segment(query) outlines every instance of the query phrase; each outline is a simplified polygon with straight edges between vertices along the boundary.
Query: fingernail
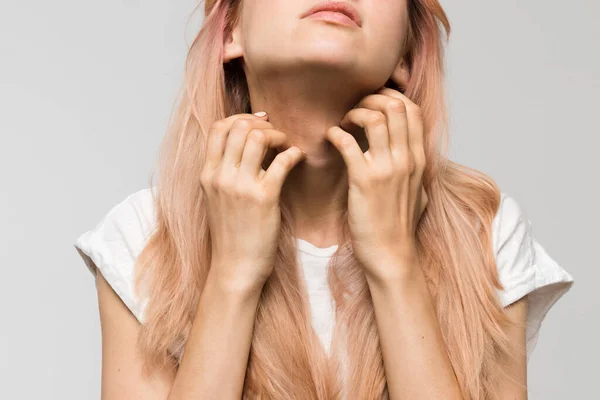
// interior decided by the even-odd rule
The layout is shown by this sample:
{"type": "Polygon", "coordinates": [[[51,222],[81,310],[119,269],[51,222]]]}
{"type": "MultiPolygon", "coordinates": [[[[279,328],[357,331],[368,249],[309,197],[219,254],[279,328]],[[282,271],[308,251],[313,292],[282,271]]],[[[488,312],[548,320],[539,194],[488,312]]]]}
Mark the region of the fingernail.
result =
{"type": "Polygon", "coordinates": [[[257,117],[262,117],[266,116],[266,112],[265,111],[262,111],[254,113],[254,115],[259,116],[257,117]]]}

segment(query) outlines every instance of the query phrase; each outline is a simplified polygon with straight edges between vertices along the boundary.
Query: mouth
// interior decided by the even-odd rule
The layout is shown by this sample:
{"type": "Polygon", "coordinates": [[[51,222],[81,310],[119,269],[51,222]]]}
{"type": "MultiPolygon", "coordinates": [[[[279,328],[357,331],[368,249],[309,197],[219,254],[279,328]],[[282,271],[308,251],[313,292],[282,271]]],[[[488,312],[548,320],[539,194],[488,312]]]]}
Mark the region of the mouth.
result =
{"type": "Polygon", "coordinates": [[[345,2],[323,2],[314,6],[306,12],[302,14],[301,18],[305,18],[308,17],[316,19],[323,19],[344,24],[362,27],[362,22],[359,13],[353,6],[345,2]]]}

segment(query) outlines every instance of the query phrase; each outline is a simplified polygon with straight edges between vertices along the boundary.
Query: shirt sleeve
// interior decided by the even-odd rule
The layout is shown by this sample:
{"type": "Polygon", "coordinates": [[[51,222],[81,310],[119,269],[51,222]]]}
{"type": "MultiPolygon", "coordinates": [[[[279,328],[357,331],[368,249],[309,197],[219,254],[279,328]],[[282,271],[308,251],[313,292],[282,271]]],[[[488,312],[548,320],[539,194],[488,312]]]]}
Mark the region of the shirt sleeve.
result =
{"type": "Polygon", "coordinates": [[[492,229],[494,237],[493,244],[500,281],[504,288],[498,292],[502,305],[506,307],[526,295],[528,300],[528,310],[526,334],[527,340],[527,354],[529,358],[536,345],[540,327],[546,315],[550,309],[571,287],[573,283],[573,277],[554,260],[550,257],[546,251],[533,236],[531,223],[522,207],[511,197],[502,192],[500,205],[493,222],[492,229]]]}
{"type": "Polygon", "coordinates": [[[143,249],[154,228],[154,215],[152,207],[152,194],[150,189],[144,189],[128,195],[124,200],[112,207],[95,227],[79,235],[76,239],[74,245],[78,253],[91,273],[95,276],[98,269],[109,284],[136,318],[142,323],[146,301],[138,297],[134,291],[135,263],[138,256],[143,249]]]}

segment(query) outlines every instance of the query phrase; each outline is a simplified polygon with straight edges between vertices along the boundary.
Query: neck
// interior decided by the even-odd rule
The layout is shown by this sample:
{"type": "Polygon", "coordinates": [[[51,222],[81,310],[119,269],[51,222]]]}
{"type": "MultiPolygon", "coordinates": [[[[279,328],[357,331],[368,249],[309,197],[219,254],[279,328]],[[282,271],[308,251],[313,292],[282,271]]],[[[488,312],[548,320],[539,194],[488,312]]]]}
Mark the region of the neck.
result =
{"type": "Polygon", "coordinates": [[[344,116],[366,93],[360,93],[355,87],[350,88],[332,77],[315,78],[314,74],[303,73],[296,76],[279,77],[273,73],[265,80],[257,79],[248,81],[253,112],[266,111],[274,128],[285,132],[293,143],[307,153],[306,159],[302,161],[290,172],[282,189],[282,198],[290,207],[294,217],[295,235],[321,247],[337,244],[337,234],[339,227],[340,217],[347,208],[348,183],[346,166],[340,153],[325,137],[326,130],[331,126],[338,125],[344,116]]]}

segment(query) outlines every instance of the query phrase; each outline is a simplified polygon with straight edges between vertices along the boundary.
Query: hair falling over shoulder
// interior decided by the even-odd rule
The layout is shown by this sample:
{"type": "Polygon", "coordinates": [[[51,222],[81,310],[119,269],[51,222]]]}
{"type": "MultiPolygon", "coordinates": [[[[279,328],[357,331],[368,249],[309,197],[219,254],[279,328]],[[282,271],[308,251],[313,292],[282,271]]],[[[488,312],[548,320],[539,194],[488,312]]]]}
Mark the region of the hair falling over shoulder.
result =
{"type": "MultiPolygon", "coordinates": [[[[430,201],[417,230],[417,243],[450,359],[465,399],[493,399],[495,383],[503,373],[503,359],[509,356],[504,328],[510,323],[494,291],[502,288],[498,279],[491,238],[491,224],[500,202],[500,191],[491,178],[476,170],[455,163],[446,158],[448,129],[444,95],[442,34],[450,35],[450,24],[438,0],[408,0],[410,25],[406,52],[411,70],[411,80],[403,92],[422,108],[425,127],[425,148],[428,164],[422,180],[430,201]]],[[[205,0],[203,26],[190,47],[186,62],[185,81],[161,148],[155,198],[157,227],[137,261],[136,289],[143,288],[148,301],[138,343],[147,370],[168,366],[175,368],[186,341],[210,265],[210,237],[198,171],[202,169],[207,132],[212,122],[235,113],[249,112],[250,108],[244,72],[234,61],[222,64],[223,37],[237,15],[240,0],[205,0]]],[[[347,234],[331,261],[328,280],[335,303],[336,322],[331,357],[327,357],[310,325],[307,293],[300,278],[290,210],[282,203],[282,226],[274,271],[264,287],[258,308],[244,387],[244,399],[388,399],[388,394],[373,307],[364,273],[355,258],[347,234]]]]}

